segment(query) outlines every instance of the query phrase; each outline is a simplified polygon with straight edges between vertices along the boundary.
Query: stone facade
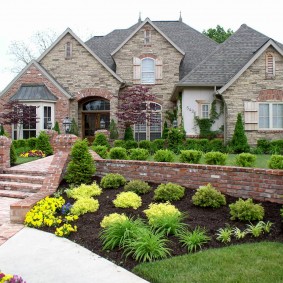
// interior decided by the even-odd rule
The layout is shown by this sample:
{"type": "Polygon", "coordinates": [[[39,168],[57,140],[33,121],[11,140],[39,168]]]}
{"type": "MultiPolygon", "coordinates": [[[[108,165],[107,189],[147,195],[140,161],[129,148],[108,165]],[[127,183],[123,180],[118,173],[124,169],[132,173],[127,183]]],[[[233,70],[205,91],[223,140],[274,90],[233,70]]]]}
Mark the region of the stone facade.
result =
{"type": "Polygon", "coordinates": [[[164,113],[168,110],[172,110],[174,105],[170,100],[174,86],[179,80],[179,68],[183,55],[162,35],[147,22],[128,42],[127,41],[113,57],[116,64],[116,73],[125,80],[127,84],[141,84],[140,80],[134,80],[133,75],[133,58],[136,57],[140,59],[147,57],[162,60],[162,79],[156,79],[155,84],[149,85],[145,85],[151,88],[151,93],[155,95],[157,99],[156,103],[161,103],[163,112],[164,113]],[[146,45],[144,43],[144,31],[148,29],[151,33],[151,37],[150,44],[146,45]]]}
{"type": "MultiPolygon", "coordinates": [[[[226,122],[225,126],[226,132],[226,140],[230,140],[233,134],[238,113],[242,113],[243,117],[245,117],[244,108],[244,104],[246,101],[259,102],[269,101],[270,102],[283,102],[282,96],[283,82],[283,58],[273,47],[269,47],[239,78],[235,83],[230,86],[223,94],[226,106],[226,122]],[[266,52],[271,52],[275,59],[275,78],[266,78],[266,52]]],[[[282,139],[283,135],[283,130],[264,130],[256,129],[254,130],[246,130],[246,132],[249,144],[254,145],[256,144],[258,139],[282,139]]],[[[257,118],[258,120],[258,113],[257,118]]]]}
{"type": "Polygon", "coordinates": [[[79,42],[69,33],[64,37],[42,58],[40,62],[52,75],[74,98],[70,102],[69,117],[74,118],[78,124],[80,130],[82,126],[81,104],[85,98],[100,96],[98,97],[110,98],[110,109],[111,113],[114,113],[117,106],[118,93],[121,83],[79,42]],[[72,46],[72,56],[66,60],[65,55],[65,46],[67,42],[70,42],[72,46]]]}

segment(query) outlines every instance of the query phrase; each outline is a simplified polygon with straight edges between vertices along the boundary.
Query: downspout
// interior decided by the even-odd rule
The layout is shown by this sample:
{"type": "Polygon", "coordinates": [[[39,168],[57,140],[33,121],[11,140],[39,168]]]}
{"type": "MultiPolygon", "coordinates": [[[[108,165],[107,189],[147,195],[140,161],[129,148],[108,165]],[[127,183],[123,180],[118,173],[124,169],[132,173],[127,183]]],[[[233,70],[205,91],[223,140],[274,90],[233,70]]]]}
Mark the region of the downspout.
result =
{"type": "Polygon", "coordinates": [[[227,124],[226,126],[227,121],[226,117],[227,113],[227,110],[226,103],[222,95],[222,94],[219,93],[217,89],[216,91],[216,86],[214,86],[214,88],[215,94],[220,95],[221,95],[222,99],[224,103],[223,119],[224,121],[223,126],[224,124],[224,132],[223,130],[224,138],[224,144],[226,144],[227,138],[227,124]]]}

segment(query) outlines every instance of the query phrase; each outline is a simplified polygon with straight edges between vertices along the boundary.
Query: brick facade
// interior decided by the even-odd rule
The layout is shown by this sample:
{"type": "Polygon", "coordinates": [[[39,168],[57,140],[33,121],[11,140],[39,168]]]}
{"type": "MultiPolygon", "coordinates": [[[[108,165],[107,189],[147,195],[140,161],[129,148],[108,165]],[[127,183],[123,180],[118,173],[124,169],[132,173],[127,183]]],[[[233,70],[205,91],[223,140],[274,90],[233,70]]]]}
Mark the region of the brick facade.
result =
{"type": "Polygon", "coordinates": [[[108,173],[118,173],[124,175],[128,180],[135,179],[139,179],[156,183],[174,182],[192,189],[196,189],[200,186],[210,183],[219,190],[224,193],[235,197],[248,198],[252,198],[261,201],[267,201],[279,203],[283,203],[283,170],[260,169],[254,168],[246,168],[222,166],[201,165],[174,163],[164,163],[140,161],[110,160],[104,160],[94,155],[96,162],[96,175],[103,176],[108,173]]]}
{"type": "Polygon", "coordinates": [[[10,149],[12,141],[8,138],[4,136],[0,136],[0,173],[2,173],[4,169],[5,169],[10,167],[10,149]]]}
{"type": "MultiPolygon", "coordinates": [[[[233,134],[238,113],[242,113],[244,118],[244,101],[254,101],[258,102],[273,101],[278,101],[283,102],[283,58],[273,47],[269,47],[240,77],[235,83],[226,90],[223,94],[227,109],[226,118],[226,139],[230,140],[233,134]],[[272,52],[275,58],[275,77],[271,79],[266,77],[266,52],[272,52]]],[[[282,139],[283,135],[283,130],[255,130],[246,132],[249,144],[255,145],[258,139],[282,139]]]]}

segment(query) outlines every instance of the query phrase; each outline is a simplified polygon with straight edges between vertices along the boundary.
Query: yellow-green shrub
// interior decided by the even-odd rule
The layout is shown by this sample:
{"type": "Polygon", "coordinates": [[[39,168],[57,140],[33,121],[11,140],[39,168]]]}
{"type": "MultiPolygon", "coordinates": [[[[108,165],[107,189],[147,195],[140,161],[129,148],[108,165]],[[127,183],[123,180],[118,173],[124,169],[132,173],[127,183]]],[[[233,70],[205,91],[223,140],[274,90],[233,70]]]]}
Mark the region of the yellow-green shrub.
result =
{"type": "Polygon", "coordinates": [[[115,200],[113,200],[113,205],[114,203],[115,207],[124,208],[132,208],[136,209],[142,205],[142,200],[140,196],[133,192],[123,192],[117,195],[115,200]]]}
{"type": "Polygon", "coordinates": [[[120,222],[130,219],[124,214],[113,213],[105,216],[104,217],[100,223],[100,226],[103,228],[105,228],[109,226],[114,223],[120,222]]]}
{"type": "Polygon", "coordinates": [[[78,187],[72,189],[66,190],[67,196],[74,199],[87,198],[93,197],[94,196],[98,196],[102,193],[102,189],[94,182],[94,183],[90,185],[82,184],[78,187]]]}
{"type": "Polygon", "coordinates": [[[73,205],[70,211],[71,211],[72,214],[78,215],[78,216],[89,212],[93,212],[97,211],[99,207],[99,201],[92,198],[79,198],[73,205]]]}

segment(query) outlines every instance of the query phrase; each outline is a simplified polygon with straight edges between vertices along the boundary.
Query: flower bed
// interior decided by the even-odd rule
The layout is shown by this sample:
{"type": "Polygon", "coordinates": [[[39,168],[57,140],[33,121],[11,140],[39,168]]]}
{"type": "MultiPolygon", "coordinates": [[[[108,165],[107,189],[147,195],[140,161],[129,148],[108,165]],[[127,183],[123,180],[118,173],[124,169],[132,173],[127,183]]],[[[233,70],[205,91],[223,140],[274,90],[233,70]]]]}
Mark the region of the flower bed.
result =
{"type": "Polygon", "coordinates": [[[40,157],[42,158],[46,156],[41,150],[29,150],[29,151],[21,153],[20,156],[21,157],[40,157]]]}

